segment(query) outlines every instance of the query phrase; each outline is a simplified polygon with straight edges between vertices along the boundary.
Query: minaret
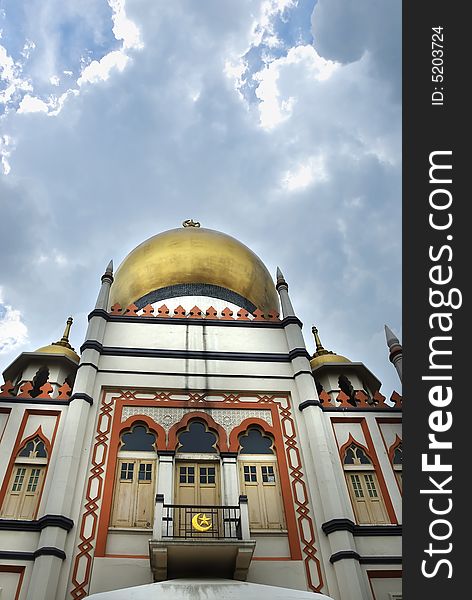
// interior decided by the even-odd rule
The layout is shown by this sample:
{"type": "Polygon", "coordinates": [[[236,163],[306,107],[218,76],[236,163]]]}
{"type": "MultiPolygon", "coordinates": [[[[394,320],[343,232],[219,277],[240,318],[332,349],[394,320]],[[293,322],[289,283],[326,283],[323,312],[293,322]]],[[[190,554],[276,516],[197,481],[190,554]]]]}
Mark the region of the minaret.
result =
{"type": "MultiPolygon", "coordinates": [[[[101,279],[101,286],[94,311],[90,312],[88,328],[85,341],[81,348],[81,358],[67,412],[64,417],[62,440],[56,460],[56,465],[50,485],[54,493],[49,494],[45,507],[45,514],[60,515],[67,522],[74,523],[73,505],[76,497],[76,486],[82,483],[78,473],[84,447],[92,441],[86,437],[86,429],[91,410],[96,410],[96,401],[93,397],[100,353],[105,330],[107,308],[110,289],[113,279],[113,265],[110,261],[101,279]]],[[[54,547],[54,554],[41,555],[35,558],[26,600],[49,600],[55,596],[61,569],[61,564],[66,556],[67,531],[56,524],[42,528],[39,541],[39,547],[54,547]]],[[[63,337],[56,344],[67,347],[70,327],[73,319],[68,319],[63,337]]]]}
{"type": "Polygon", "coordinates": [[[395,367],[399,376],[401,382],[402,380],[402,347],[398,339],[395,335],[386,324],[385,326],[385,332],[386,336],[387,344],[389,348],[389,358],[392,363],[395,367]]]}
{"type": "MultiPolygon", "coordinates": [[[[298,410],[303,416],[298,418],[301,438],[305,440],[308,452],[306,456],[308,468],[312,470],[319,484],[319,495],[322,508],[319,514],[320,522],[326,522],[345,518],[346,507],[343,503],[341,491],[337,486],[327,486],[324,482],[337,482],[337,476],[334,470],[334,460],[328,444],[325,423],[310,363],[310,356],[307,351],[302,332],[302,324],[296,315],[288,293],[288,285],[280,269],[276,270],[276,288],[280,298],[285,333],[296,386],[301,401],[298,406],[298,410]]],[[[363,581],[359,563],[354,560],[340,560],[333,563],[338,579],[341,597],[352,600],[363,600],[367,593],[363,581]]],[[[341,537],[338,532],[328,536],[329,544],[332,555],[346,551],[354,553],[356,548],[352,532],[344,532],[341,537]]],[[[314,337],[320,352],[331,353],[323,349],[319,338],[314,337]]]]}

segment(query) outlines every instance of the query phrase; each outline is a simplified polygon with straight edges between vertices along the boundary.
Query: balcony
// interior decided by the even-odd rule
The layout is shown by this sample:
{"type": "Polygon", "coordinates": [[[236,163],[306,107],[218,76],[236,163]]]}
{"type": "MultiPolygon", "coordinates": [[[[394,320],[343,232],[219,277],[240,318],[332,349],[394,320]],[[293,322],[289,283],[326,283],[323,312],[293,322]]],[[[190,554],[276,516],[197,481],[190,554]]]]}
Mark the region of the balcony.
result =
{"type": "Polygon", "coordinates": [[[150,563],[155,581],[186,577],[220,577],[244,581],[252,558],[256,541],[250,540],[247,496],[240,496],[238,506],[200,506],[165,504],[163,495],[159,493],[156,497],[156,506],[153,533],[153,537],[149,542],[150,563]]]}

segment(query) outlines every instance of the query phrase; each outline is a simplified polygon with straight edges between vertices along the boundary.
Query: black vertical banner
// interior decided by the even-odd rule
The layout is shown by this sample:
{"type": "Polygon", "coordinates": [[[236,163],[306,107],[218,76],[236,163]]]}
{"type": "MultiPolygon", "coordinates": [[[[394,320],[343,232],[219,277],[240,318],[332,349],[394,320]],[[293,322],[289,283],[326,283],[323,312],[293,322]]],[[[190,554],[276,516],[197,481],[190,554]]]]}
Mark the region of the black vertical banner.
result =
{"type": "Polygon", "coordinates": [[[424,598],[429,600],[472,597],[468,547],[472,532],[468,507],[470,502],[472,423],[469,415],[472,407],[471,381],[470,304],[466,289],[466,271],[472,255],[471,193],[466,184],[472,174],[468,139],[471,135],[470,110],[465,108],[471,81],[469,20],[465,17],[466,3],[430,0],[426,2],[404,2],[403,7],[403,228],[404,241],[403,260],[404,283],[403,300],[404,386],[404,540],[404,599],[424,598]]]}

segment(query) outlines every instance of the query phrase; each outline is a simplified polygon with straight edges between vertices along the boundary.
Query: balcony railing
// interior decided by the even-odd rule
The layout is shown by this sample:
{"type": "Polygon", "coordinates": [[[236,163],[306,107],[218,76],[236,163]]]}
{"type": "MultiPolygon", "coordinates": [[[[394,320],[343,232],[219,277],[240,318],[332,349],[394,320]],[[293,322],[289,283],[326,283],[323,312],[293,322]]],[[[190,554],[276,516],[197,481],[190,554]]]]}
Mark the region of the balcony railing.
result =
{"type": "Polygon", "coordinates": [[[219,577],[245,580],[253,555],[256,542],[250,539],[248,505],[246,496],[239,496],[239,505],[228,505],[224,506],[165,504],[163,495],[159,493],[156,497],[156,506],[154,518],[153,537],[149,540],[150,562],[155,582],[185,577],[219,577]]]}
{"type": "Polygon", "coordinates": [[[163,504],[163,526],[162,539],[190,538],[209,539],[242,539],[240,506],[216,506],[202,505],[198,506],[184,505],[163,504]]]}
{"type": "Polygon", "coordinates": [[[153,534],[153,538],[157,540],[184,539],[195,539],[204,540],[219,539],[248,540],[250,536],[246,496],[239,496],[239,505],[225,506],[169,504],[164,504],[164,495],[158,494],[156,498],[156,507],[153,534]]]}

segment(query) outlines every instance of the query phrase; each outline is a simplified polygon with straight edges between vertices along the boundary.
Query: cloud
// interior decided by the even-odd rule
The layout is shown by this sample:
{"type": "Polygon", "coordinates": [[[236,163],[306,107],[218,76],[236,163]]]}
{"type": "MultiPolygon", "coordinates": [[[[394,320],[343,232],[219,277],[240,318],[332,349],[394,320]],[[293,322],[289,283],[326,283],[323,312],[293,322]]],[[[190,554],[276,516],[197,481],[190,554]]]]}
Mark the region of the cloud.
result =
{"type": "MultiPolygon", "coordinates": [[[[257,3],[247,0],[233,3],[129,1],[91,10],[96,22],[49,0],[34,4],[23,31],[35,44],[29,58],[13,76],[32,83],[34,90],[21,92],[48,104],[48,113],[18,111],[19,98],[3,116],[1,124],[7,138],[0,148],[10,171],[0,182],[3,215],[0,242],[4,264],[1,283],[7,302],[26,317],[32,349],[55,339],[69,313],[75,316],[72,345],[80,347],[86,326],[86,315],[94,304],[102,273],[111,257],[117,266],[130,250],[145,239],[190,218],[239,238],[261,257],[273,274],[278,264],[289,281],[293,304],[307,328],[306,341],[313,351],[309,325],[317,323],[325,347],[366,363],[390,390],[398,384],[381,335],[385,321],[400,335],[401,187],[401,103],[392,91],[400,86],[396,63],[390,68],[382,34],[401,45],[399,25],[375,10],[375,21],[361,24],[370,31],[361,50],[357,39],[327,42],[327,32],[342,34],[322,0],[317,3],[313,14],[315,37],[311,37],[312,2],[257,3]],[[30,24],[35,15],[39,25],[36,38],[30,24]],[[64,32],[65,15],[70,17],[69,31],[64,32]],[[50,77],[59,77],[60,85],[51,84],[50,77]],[[37,77],[42,63],[45,78],[37,77]]],[[[18,62],[24,39],[16,44],[4,38],[9,57],[18,62]]]]}
{"type": "Polygon", "coordinates": [[[19,310],[15,310],[9,305],[5,304],[2,298],[2,290],[0,287],[0,354],[5,354],[12,351],[16,351],[28,341],[28,331],[26,326],[22,320],[22,316],[19,310]]]}

